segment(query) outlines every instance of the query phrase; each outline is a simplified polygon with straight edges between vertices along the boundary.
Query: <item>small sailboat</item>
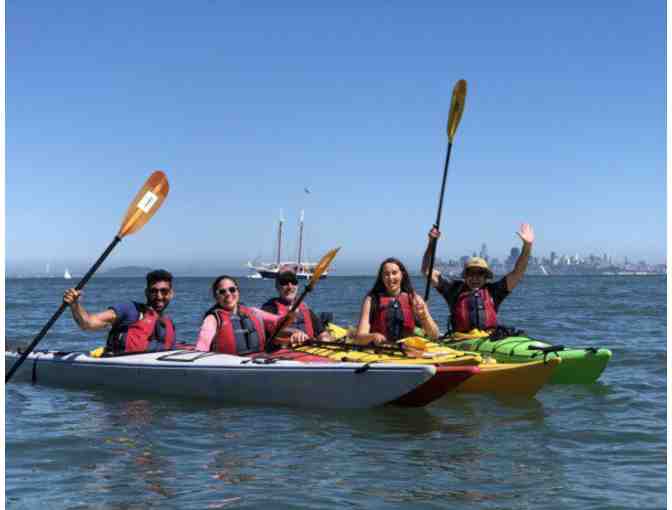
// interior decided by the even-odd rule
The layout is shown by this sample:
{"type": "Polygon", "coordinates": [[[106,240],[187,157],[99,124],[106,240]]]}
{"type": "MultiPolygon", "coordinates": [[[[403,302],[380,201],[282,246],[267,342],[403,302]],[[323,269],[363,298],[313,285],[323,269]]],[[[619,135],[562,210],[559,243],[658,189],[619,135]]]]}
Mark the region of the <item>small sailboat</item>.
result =
{"type": "Polygon", "coordinates": [[[65,268],[64,274],[63,278],[67,280],[72,279],[72,276],[68,269],[69,268],[65,268]]]}

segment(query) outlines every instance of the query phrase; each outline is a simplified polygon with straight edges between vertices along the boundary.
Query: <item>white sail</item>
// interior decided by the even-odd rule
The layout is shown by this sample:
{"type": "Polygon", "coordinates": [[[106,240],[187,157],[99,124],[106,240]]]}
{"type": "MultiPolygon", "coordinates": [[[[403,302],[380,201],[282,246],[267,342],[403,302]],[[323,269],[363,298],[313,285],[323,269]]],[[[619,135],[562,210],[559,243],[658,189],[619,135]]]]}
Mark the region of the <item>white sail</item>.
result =
{"type": "Polygon", "coordinates": [[[72,276],[69,271],[68,268],[65,268],[64,274],[63,278],[67,280],[72,279],[72,276]]]}

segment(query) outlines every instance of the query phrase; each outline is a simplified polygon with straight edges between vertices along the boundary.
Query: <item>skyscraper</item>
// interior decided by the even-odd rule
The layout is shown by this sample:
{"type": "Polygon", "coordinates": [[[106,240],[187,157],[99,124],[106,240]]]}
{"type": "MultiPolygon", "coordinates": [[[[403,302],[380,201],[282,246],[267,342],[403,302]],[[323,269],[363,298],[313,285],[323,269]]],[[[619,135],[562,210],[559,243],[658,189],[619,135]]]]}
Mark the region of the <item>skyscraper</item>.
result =
{"type": "Polygon", "coordinates": [[[488,256],[487,247],[486,243],[483,243],[481,247],[481,248],[479,256],[485,260],[488,261],[488,256]]]}

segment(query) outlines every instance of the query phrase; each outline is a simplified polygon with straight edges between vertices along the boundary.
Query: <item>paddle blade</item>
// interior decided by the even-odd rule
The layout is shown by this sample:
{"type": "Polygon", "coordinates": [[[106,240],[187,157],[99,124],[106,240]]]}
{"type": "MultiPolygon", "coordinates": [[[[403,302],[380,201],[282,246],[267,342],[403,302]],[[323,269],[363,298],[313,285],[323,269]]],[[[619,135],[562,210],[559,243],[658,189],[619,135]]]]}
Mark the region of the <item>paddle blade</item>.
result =
{"type": "Polygon", "coordinates": [[[464,109],[466,96],[466,87],[467,85],[465,80],[459,80],[454,87],[452,95],[451,104],[447,128],[447,131],[450,142],[452,143],[464,109]]]}
{"type": "Polygon", "coordinates": [[[311,276],[308,286],[312,287],[320,278],[322,274],[326,271],[340,249],[339,247],[329,251],[320,261],[315,268],[311,276]]]}
{"type": "Polygon", "coordinates": [[[169,191],[169,186],[168,181],[165,175],[162,171],[155,171],[148,179],[131,203],[127,211],[123,220],[122,225],[117,235],[120,238],[138,231],[147,223],[160,207],[165,199],[169,191]]]}

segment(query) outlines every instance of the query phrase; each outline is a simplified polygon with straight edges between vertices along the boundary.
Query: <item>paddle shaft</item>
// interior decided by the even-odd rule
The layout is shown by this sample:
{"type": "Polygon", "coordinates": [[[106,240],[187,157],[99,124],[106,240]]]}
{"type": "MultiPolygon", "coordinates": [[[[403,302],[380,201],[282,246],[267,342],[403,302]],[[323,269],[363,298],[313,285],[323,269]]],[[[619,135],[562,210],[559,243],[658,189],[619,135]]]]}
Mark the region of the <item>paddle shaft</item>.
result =
{"type": "Polygon", "coordinates": [[[322,341],[314,339],[310,339],[305,345],[319,347],[339,347],[359,351],[373,350],[376,353],[387,353],[393,355],[399,355],[408,356],[408,354],[401,348],[390,345],[362,345],[336,341],[332,342],[322,341]]]}
{"type": "MultiPolygon", "coordinates": [[[[447,179],[448,169],[452,147],[452,141],[449,141],[444,166],[444,170],[440,194],[437,215],[436,221],[434,227],[438,230],[440,227],[442,213],[443,201],[447,179]]],[[[435,238],[431,244],[430,253],[430,262],[428,272],[424,298],[426,302],[429,300],[429,296],[432,274],[434,266],[437,242],[435,238]]]]}
{"type": "MultiPolygon", "coordinates": [[[[7,374],[4,383],[8,383],[13,375],[46,334],[52,326],[62,314],[68,306],[64,301],[58,309],[49,320],[27,348],[16,361],[7,374]]],[[[80,281],[75,288],[78,291],[82,289],[115,247],[121,241],[121,237],[117,235],[99,258],[80,281]]]]}

